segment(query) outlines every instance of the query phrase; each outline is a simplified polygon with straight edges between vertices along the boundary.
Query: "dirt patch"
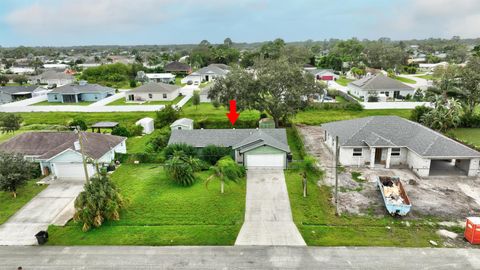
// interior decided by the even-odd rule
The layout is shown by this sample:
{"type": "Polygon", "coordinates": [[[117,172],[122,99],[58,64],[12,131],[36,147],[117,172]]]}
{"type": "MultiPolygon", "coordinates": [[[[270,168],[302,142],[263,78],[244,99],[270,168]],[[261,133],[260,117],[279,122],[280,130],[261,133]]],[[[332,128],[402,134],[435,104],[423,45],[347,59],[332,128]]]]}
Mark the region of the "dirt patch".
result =
{"type": "MultiPolygon", "coordinates": [[[[398,168],[392,169],[377,168],[373,169],[361,167],[347,167],[339,176],[339,211],[353,214],[364,215],[387,215],[384,203],[375,181],[377,176],[399,176],[412,203],[412,210],[405,219],[413,219],[425,217],[434,217],[444,221],[464,221],[466,216],[480,216],[480,178],[473,179],[454,177],[435,177],[427,179],[419,179],[411,170],[398,168]],[[366,181],[360,183],[352,179],[352,172],[359,172],[366,181]]],[[[306,151],[317,158],[321,166],[326,172],[324,183],[333,187],[335,183],[332,154],[326,147],[324,143],[324,132],[322,128],[317,126],[299,126],[299,131],[303,138],[306,151]]]]}

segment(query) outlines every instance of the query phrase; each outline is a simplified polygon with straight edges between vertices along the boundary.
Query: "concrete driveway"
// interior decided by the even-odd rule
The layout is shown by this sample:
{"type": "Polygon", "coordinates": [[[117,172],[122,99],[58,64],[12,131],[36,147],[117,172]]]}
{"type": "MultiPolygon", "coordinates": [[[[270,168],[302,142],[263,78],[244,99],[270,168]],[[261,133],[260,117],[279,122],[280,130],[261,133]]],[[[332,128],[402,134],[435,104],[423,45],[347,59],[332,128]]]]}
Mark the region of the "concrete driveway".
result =
{"type": "Polygon", "coordinates": [[[72,181],[56,180],[35,197],[7,221],[7,222],[0,226],[0,245],[33,245],[38,244],[34,235],[41,230],[46,230],[50,224],[62,225],[72,218],[74,213],[73,204],[74,200],[83,189],[83,182],[79,181],[72,181]]]}
{"type": "Polygon", "coordinates": [[[305,246],[306,244],[293,221],[287,189],[283,170],[274,170],[250,169],[247,173],[247,185],[246,206],[245,221],[237,238],[235,245],[265,245],[288,246],[305,246]]]}

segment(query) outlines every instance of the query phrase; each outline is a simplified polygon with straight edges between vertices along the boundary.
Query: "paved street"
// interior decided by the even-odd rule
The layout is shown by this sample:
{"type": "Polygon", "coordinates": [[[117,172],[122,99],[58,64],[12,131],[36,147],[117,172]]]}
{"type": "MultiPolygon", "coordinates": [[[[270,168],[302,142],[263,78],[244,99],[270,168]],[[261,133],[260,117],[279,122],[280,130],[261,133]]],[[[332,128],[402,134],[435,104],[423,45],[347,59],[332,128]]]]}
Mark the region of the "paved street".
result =
{"type": "Polygon", "coordinates": [[[247,185],[246,204],[245,221],[237,238],[235,245],[275,245],[279,246],[284,245],[299,246],[306,245],[296,226],[293,222],[288,194],[285,181],[283,170],[270,170],[260,169],[256,170],[250,169],[247,173],[247,185]]]}
{"type": "Polygon", "coordinates": [[[383,270],[404,269],[480,269],[480,249],[435,249],[431,248],[421,249],[391,248],[305,247],[125,247],[113,247],[109,246],[91,247],[37,247],[0,247],[0,269],[16,269],[21,265],[25,270],[42,269],[144,269],[379,269],[383,270]]]}
{"type": "Polygon", "coordinates": [[[38,244],[34,235],[41,230],[46,230],[50,224],[63,224],[73,217],[73,203],[78,194],[83,190],[83,181],[74,181],[70,182],[61,180],[55,180],[44,190],[35,197],[14,215],[5,223],[0,226],[0,246],[5,245],[33,245],[38,244]]]}

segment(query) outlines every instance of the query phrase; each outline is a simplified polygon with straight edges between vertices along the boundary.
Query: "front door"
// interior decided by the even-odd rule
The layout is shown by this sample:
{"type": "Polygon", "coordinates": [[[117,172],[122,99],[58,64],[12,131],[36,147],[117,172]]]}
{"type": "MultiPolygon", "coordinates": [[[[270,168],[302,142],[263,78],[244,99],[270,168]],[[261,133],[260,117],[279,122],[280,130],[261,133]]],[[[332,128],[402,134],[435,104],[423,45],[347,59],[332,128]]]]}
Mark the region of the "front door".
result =
{"type": "Polygon", "coordinates": [[[134,95],[128,95],[128,100],[130,101],[134,101],[134,95]]]}
{"type": "Polygon", "coordinates": [[[375,153],[375,164],[380,164],[381,162],[382,153],[382,149],[380,148],[376,148],[375,153]]]}
{"type": "Polygon", "coordinates": [[[394,98],[397,99],[398,99],[400,95],[400,91],[394,91],[394,98]]]}

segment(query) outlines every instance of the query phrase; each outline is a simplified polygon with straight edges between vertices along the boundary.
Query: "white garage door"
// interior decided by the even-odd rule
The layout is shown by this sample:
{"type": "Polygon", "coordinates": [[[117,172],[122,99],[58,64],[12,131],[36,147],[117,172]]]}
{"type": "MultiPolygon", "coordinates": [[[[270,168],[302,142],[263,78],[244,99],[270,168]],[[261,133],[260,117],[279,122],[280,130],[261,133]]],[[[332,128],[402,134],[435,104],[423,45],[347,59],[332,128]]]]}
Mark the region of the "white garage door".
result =
{"type": "MultiPolygon", "coordinates": [[[[85,180],[85,176],[83,164],[79,163],[54,163],[53,165],[55,168],[55,173],[58,178],[62,179],[66,179],[85,180]]],[[[88,172],[90,177],[95,173],[94,169],[92,165],[87,165],[88,172]]]]}
{"type": "Polygon", "coordinates": [[[275,168],[284,168],[285,164],[285,154],[259,154],[257,155],[247,155],[246,158],[246,164],[247,168],[253,168],[257,167],[268,168],[268,167],[275,168]]]}

